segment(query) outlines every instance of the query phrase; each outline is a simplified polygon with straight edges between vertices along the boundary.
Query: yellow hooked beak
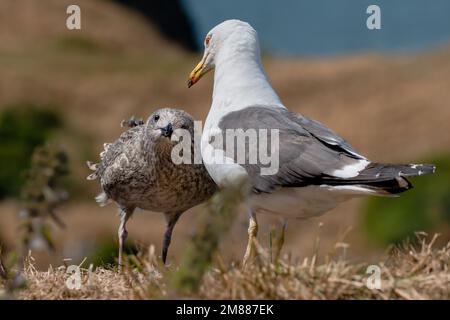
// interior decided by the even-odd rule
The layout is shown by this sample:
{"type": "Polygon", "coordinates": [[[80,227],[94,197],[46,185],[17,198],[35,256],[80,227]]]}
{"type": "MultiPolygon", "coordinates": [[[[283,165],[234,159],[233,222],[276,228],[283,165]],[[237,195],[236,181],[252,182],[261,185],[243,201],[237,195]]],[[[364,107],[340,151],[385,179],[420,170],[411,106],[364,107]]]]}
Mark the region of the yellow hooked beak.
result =
{"type": "Polygon", "coordinates": [[[189,88],[199,81],[201,77],[207,73],[211,69],[207,68],[206,60],[207,56],[205,56],[197,65],[190,74],[188,81],[188,88],[189,88]]]}

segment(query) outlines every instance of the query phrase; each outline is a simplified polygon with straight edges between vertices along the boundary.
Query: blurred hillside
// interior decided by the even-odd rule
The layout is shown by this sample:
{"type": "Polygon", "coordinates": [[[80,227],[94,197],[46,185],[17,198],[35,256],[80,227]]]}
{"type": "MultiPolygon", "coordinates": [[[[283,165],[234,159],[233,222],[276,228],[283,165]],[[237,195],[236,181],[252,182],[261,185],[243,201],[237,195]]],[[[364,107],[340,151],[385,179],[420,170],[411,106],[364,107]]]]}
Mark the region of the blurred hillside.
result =
{"type": "MultiPolygon", "coordinates": [[[[205,119],[211,101],[212,73],[190,89],[186,89],[187,76],[200,58],[165,39],[150,26],[144,17],[110,1],[78,0],[82,13],[82,31],[68,31],[65,26],[66,8],[72,2],[65,0],[26,1],[2,0],[0,15],[0,112],[26,100],[59,114],[64,125],[51,135],[69,154],[71,174],[71,201],[61,211],[61,216],[68,226],[68,231],[55,230],[58,253],[50,261],[58,261],[62,257],[82,258],[105,239],[115,239],[118,220],[113,204],[100,209],[93,200],[98,190],[97,184],[84,180],[89,173],[85,165],[86,160],[96,160],[104,142],[113,141],[121,132],[120,121],[133,115],[145,118],[158,107],[181,107],[198,119],[205,119]]],[[[349,56],[326,60],[264,58],[266,71],[284,103],[291,109],[323,122],[351,142],[355,148],[373,160],[387,162],[418,162],[450,152],[450,136],[448,125],[450,118],[450,48],[436,52],[412,56],[383,56],[371,55],[349,56]]],[[[364,232],[360,225],[362,200],[354,200],[317,219],[291,223],[288,229],[286,250],[301,256],[312,253],[314,236],[320,231],[324,251],[331,250],[334,243],[352,226],[353,230],[345,239],[351,246],[355,256],[377,252],[369,250],[364,232]],[[324,224],[318,232],[319,221],[324,224]]],[[[129,234],[134,240],[160,245],[164,223],[162,215],[138,213],[129,225],[129,234]]],[[[19,203],[9,199],[0,205],[0,236],[11,248],[15,241],[19,203]]],[[[184,241],[191,231],[195,214],[185,214],[176,228],[170,260],[183,249],[184,241]]],[[[246,239],[246,216],[242,215],[233,232],[233,239],[246,239]]],[[[239,248],[224,240],[223,251],[237,257],[243,253],[244,241],[239,248]]],[[[271,218],[262,218],[261,242],[266,245],[271,218]]],[[[450,238],[450,226],[444,225],[436,230],[444,233],[443,241],[450,238]]]]}
{"type": "Polygon", "coordinates": [[[173,0],[169,1],[161,0],[144,1],[136,0],[114,0],[117,2],[136,10],[144,15],[163,36],[179,44],[191,51],[198,51],[199,47],[196,42],[193,30],[194,28],[181,0],[173,0]]]}

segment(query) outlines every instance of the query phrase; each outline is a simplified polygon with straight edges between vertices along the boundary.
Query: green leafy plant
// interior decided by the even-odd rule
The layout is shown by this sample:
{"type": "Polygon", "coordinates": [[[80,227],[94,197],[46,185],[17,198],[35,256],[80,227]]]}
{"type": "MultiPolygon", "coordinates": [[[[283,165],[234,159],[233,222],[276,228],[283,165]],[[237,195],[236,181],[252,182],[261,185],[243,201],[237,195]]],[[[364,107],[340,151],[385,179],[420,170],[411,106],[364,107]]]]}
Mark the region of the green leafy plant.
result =
{"type": "Polygon", "coordinates": [[[36,244],[44,244],[47,249],[53,249],[54,245],[52,239],[50,226],[48,222],[51,220],[63,228],[64,224],[57,215],[55,211],[68,197],[67,193],[60,185],[61,177],[65,176],[68,172],[68,160],[67,155],[56,147],[48,143],[44,145],[36,147],[33,153],[31,161],[31,166],[26,175],[26,181],[21,193],[22,203],[22,208],[19,215],[23,232],[22,242],[23,256],[25,256],[30,248],[36,246],[36,244]]]}
{"type": "Polygon", "coordinates": [[[59,116],[47,106],[38,105],[33,103],[24,102],[12,104],[7,106],[0,115],[0,198],[11,196],[18,196],[20,189],[25,181],[24,172],[30,165],[30,159],[34,148],[48,140],[54,130],[62,126],[62,122],[59,116]]]}

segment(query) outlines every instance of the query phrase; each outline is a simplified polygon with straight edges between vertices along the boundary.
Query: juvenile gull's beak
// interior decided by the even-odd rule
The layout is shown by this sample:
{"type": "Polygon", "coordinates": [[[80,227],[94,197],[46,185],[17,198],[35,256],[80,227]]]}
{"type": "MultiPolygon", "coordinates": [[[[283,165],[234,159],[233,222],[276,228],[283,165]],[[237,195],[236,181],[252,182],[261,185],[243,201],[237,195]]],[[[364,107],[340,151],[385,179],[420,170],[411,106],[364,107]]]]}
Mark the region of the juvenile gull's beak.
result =
{"type": "Polygon", "coordinates": [[[200,80],[201,77],[207,73],[210,69],[211,68],[207,68],[207,62],[206,64],[207,56],[206,54],[203,58],[197,65],[190,74],[188,82],[188,88],[189,88],[200,80]]]}
{"type": "Polygon", "coordinates": [[[170,138],[173,132],[173,128],[171,123],[169,123],[166,127],[160,128],[162,136],[170,138]]]}

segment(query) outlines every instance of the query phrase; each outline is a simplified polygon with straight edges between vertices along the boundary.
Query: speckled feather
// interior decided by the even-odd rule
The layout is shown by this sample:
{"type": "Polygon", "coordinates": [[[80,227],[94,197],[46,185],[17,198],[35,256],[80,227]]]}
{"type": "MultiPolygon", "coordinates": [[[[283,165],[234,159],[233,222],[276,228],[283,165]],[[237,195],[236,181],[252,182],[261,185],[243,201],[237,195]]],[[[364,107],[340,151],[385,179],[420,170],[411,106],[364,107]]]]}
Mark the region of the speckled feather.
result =
{"type": "MultiPolygon", "coordinates": [[[[159,114],[159,122],[170,121],[175,128],[188,128],[193,138],[193,118],[184,111],[173,109],[162,109],[155,112],[143,125],[139,124],[122,133],[118,140],[110,144],[105,144],[105,149],[101,154],[101,162],[97,165],[90,164],[90,168],[96,170],[89,179],[98,178],[105,195],[97,197],[102,204],[111,198],[122,208],[138,208],[160,212],[182,212],[208,199],[216,191],[216,186],[202,164],[174,164],[171,159],[171,151],[174,144],[170,139],[161,136],[154,122],[154,114],[159,114]]],[[[192,154],[194,154],[194,146],[192,142],[192,154]]]]}

